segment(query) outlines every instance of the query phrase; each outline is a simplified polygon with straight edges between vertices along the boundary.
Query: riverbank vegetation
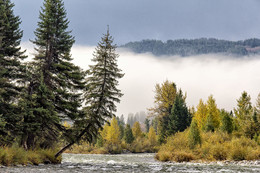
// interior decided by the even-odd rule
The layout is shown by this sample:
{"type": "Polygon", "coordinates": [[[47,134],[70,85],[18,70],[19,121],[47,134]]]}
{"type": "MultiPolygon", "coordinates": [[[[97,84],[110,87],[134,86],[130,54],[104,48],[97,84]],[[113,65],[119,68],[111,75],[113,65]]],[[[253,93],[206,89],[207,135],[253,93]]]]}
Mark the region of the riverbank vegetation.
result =
{"type": "Polygon", "coordinates": [[[249,96],[245,91],[237,101],[237,107],[231,112],[218,108],[213,95],[209,96],[206,103],[201,100],[196,108],[186,106],[186,94],[172,82],[167,80],[161,84],[156,84],[154,106],[149,109],[149,115],[143,124],[139,124],[137,116],[129,118],[126,125],[123,118],[115,118],[116,106],[123,94],[118,88],[119,80],[124,76],[117,64],[118,55],[108,28],[106,33],[98,44],[92,57],[93,64],[85,71],[72,63],[71,49],[75,41],[68,28],[69,22],[66,16],[63,0],[44,0],[39,17],[38,27],[35,31],[35,38],[32,42],[36,48],[32,61],[24,61],[26,57],[20,46],[22,31],[18,28],[21,22],[19,16],[15,16],[13,10],[14,4],[9,0],[0,0],[0,148],[0,163],[4,165],[49,163],[60,163],[60,156],[64,151],[78,153],[110,153],[114,154],[128,152],[138,153],[143,152],[158,152],[157,156],[158,160],[188,161],[196,159],[214,160],[241,160],[246,159],[250,160],[259,159],[260,121],[260,94],[254,107],[249,96]],[[58,145],[60,150],[56,151],[58,145]]]}
{"type": "Polygon", "coordinates": [[[255,107],[252,105],[250,97],[246,91],[242,92],[241,97],[237,99],[237,106],[234,111],[229,112],[223,109],[219,109],[213,96],[209,96],[206,104],[201,99],[196,109],[191,107],[188,111],[185,107],[185,96],[179,97],[177,92],[166,99],[160,100],[161,96],[165,95],[170,96],[170,92],[174,91],[176,84],[167,81],[159,87],[156,97],[156,107],[151,110],[155,113],[159,113],[157,117],[159,121],[158,131],[159,141],[162,144],[156,156],[157,159],[163,161],[175,161],[179,162],[183,161],[200,160],[237,160],[260,160],[260,93],[258,96],[255,107]],[[158,112],[157,108],[166,108],[162,112],[158,112]],[[169,87],[165,87],[165,85],[170,85],[169,87]],[[168,139],[165,141],[161,140],[163,139],[168,139]],[[171,90],[168,89],[173,86],[171,90]]]}
{"type": "Polygon", "coordinates": [[[117,64],[118,55],[108,28],[106,33],[101,39],[93,55],[93,64],[85,71],[74,64],[71,55],[71,49],[75,41],[69,29],[69,23],[63,1],[61,0],[44,0],[39,16],[38,26],[35,31],[35,38],[31,41],[34,45],[35,49],[33,60],[26,60],[25,51],[21,50],[20,43],[23,34],[19,27],[21,23],[19,16],[14,15],[13,9],[14,5],[10,0],[0,0],[0,148],[0,163],[6,165],[48,162],[55,163],[60,162],[60,155],[67,149],[82,139],[88,142],[92,142],[97,138],[98,130],[115,115],[116,109],[115,103],[120,102],[121,92],[118,88],[118,80],[124,76],[117,64]],[[65,120],[71,124],[70,128],[66,128],[65,120]],[[59,152],[52,149],[59,145],[59,152]]]}
{"type": "Polygon", "coordinates": [[[30,150],[26,150],[23,148],[15,146],[10,146],[12,147],[1,147],[0,150],[0,165],[8,166],[21,165],[29,165],[27,164],[37,165],[42,163],[49,164],[57,164],[61,163],[61,156],[60,156],[57,158],[55,158],[55,155],[58,150],[52,149],[40,149],[30,150]]]}
{"type": "Polygon", "coordinates": [[[251,104],[251,98],[246,91],[242,92],[241,97],[237,99],[237,106],[233,111],[229,112],[223,109],[219,109],[213,96],[209,96],[206,103],[200,100],[197,108],[188,108],[186,105],[186,96],[181,89],[177,90],[175,84],[169,81],[165,81],[164,83],[156,85],[155,95],[155,107],[150,108],[150,113],[153,117],[149,117],[145,120],[145,124],[140,125],[137,120],[132,127],[128,124],[124,124],[123,117],[119,118],[114,118],[110,121],[110,125],[106,124],[99,132],[99,136],[95,142],[91,144],[87,143],[76,145],[67,152],[78,153],[111,154],[117,154],[127,152],[137,153],[140,152],[157,152],[156,159],[163,161],[175,161],[179,162],[196,160],[205,161],[234,160],[232,161],[249,160],[260,160],[260,94],[258,96],[255,107],[251,104]]]}
{"type": "Polygon", "coordinates": [[[65,152],[72,153],[98,154],[109,154],[132,153],[153,153],[158,151],[159,144],[157,141],[157,137],[155,131],[153,127],[151,127],[145,132],[142,131],[139,122],[135,122],[132,129],[129,124],[125,125],[124,121],[122,121],[118,118],[114,118],[110,121],[110,125],[107,123],[105,124],[103,129],[99,131],[98,137],[94,143],[90,143],[82,141],[82,142],[72,147],[65,152]]]}

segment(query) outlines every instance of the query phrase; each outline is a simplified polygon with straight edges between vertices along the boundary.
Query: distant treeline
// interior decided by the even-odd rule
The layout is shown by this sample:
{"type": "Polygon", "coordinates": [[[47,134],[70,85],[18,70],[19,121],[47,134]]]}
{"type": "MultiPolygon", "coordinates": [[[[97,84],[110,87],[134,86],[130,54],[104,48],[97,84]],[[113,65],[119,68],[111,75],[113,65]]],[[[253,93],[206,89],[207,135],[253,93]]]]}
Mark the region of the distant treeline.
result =
{"type": "Polygon", "coordinates": [[[158,40],[145,40],[133,42],[130,42],[120,47],[128,48],[136,53],[145,53],[149,52],[153,54],[158,56],[163,55],[171,55],[188,56],[206,54],[220,54],[229,55],[244,56],[258,54],[260,53],[260,39],[255,38],[249,39],[242,41],[234,41],[220,40],[213,38],[202,38],[198,39],[187,39],[169,40],[165,42],[158,40]]]}

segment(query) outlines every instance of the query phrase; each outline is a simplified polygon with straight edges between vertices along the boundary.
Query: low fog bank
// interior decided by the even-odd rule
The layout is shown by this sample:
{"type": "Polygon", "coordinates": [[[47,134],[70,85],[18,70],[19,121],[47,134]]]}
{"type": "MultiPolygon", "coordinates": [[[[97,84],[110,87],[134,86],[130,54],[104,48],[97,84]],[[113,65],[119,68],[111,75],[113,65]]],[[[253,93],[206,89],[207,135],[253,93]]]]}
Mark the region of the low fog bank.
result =
{"type": "MultiPolygon", "coordinates": [[[[120,88],[124,94],[118,107],[117,117],[124,114],[126,118],[129,112],[137,112],[152,107],[154,98],[154,87],[156,83],[161,83],[167,79],[176,83],[177,87],[180,88],[187,93],[187,102],[188,106],[197,106],[200,98],[206,101],[208,96],[212,94],[216,100],[217,104],[219,108],[224,108],[231,111],[236,105],[236,99],[238,99],[243,91],[247,91],[251,96],[253,105],[257,96],[260,92],[260,56],[239,58],[227,56],[212,55],[208,55],[185,57],[185,58],[176,56],[170,57],[156,57],[150,54],[136,54],[124,49],[119,49],[117,51],[120,55],[118,63],[125,75],[120,81],[120,88]]],[[[92,54],[96,47],[88,47],[76,45],[72,48],[72,55],[74,59],[74,63],[80,66],[84,69],[88,69],[88,65],[91,64],[92,54]]],[[[33,52],[33,46],[27,42],[22,44],[23,49],[27,49],[27,54],[32,58],[33,52]]]]}

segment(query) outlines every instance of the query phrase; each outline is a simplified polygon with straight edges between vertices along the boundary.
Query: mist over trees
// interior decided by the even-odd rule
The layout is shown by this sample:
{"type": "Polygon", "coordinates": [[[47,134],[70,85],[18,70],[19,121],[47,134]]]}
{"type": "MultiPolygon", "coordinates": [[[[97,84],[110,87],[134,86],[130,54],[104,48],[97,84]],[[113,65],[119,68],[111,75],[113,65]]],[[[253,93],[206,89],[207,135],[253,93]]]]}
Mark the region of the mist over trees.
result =
{"type": "Polygon", "coordinates": [[[128,124],[132,127],[133,126],[135,122],[139,122],[143,124],[145,123],[145,118],[146,120],[147,115],[145,111],[142,111],[138,112],[134,113],[136,114],[130,113],[129,113],[127,117],[126,124],[128,124]]]}
{"type": "Polygon", "coordinates": [[[158,40],[145,40],[133,42],[125,43],[127,44],[120,46],[129,49],[136,53],[151,53],[157,56],[166,55],[176,55],[185,57],[188,56],[206,54],[215,54],[234,55],[239,57],[244,56],[252,55],[260,53],[260,39],[255,38],[249,39],[242,41],[234,41],[220,40],[213,38],[202,38],[198,39],[189,39],[169,40],[165,42],[158,40]]]}

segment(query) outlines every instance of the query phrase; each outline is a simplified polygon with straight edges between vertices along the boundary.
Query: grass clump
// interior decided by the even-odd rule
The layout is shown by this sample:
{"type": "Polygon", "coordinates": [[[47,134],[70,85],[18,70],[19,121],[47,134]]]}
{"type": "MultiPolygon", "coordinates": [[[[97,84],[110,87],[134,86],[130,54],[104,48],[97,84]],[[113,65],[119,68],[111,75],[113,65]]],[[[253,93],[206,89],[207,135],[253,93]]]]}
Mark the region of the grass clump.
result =
{"type": "Polygon", "coordinates": [[[9,147],[1,147],[0,150],[0,165],[8,166],[17,165],[23,165],[32,164],[37,165],[41,163],[49,163],[56,164],[61,162],[61,156],[56,159],[54,156],[55,156],[56,150],[51,149],[47,149],[29,150],[27,151],[22,148],[16,146],[13,146],[9,147]]]}

